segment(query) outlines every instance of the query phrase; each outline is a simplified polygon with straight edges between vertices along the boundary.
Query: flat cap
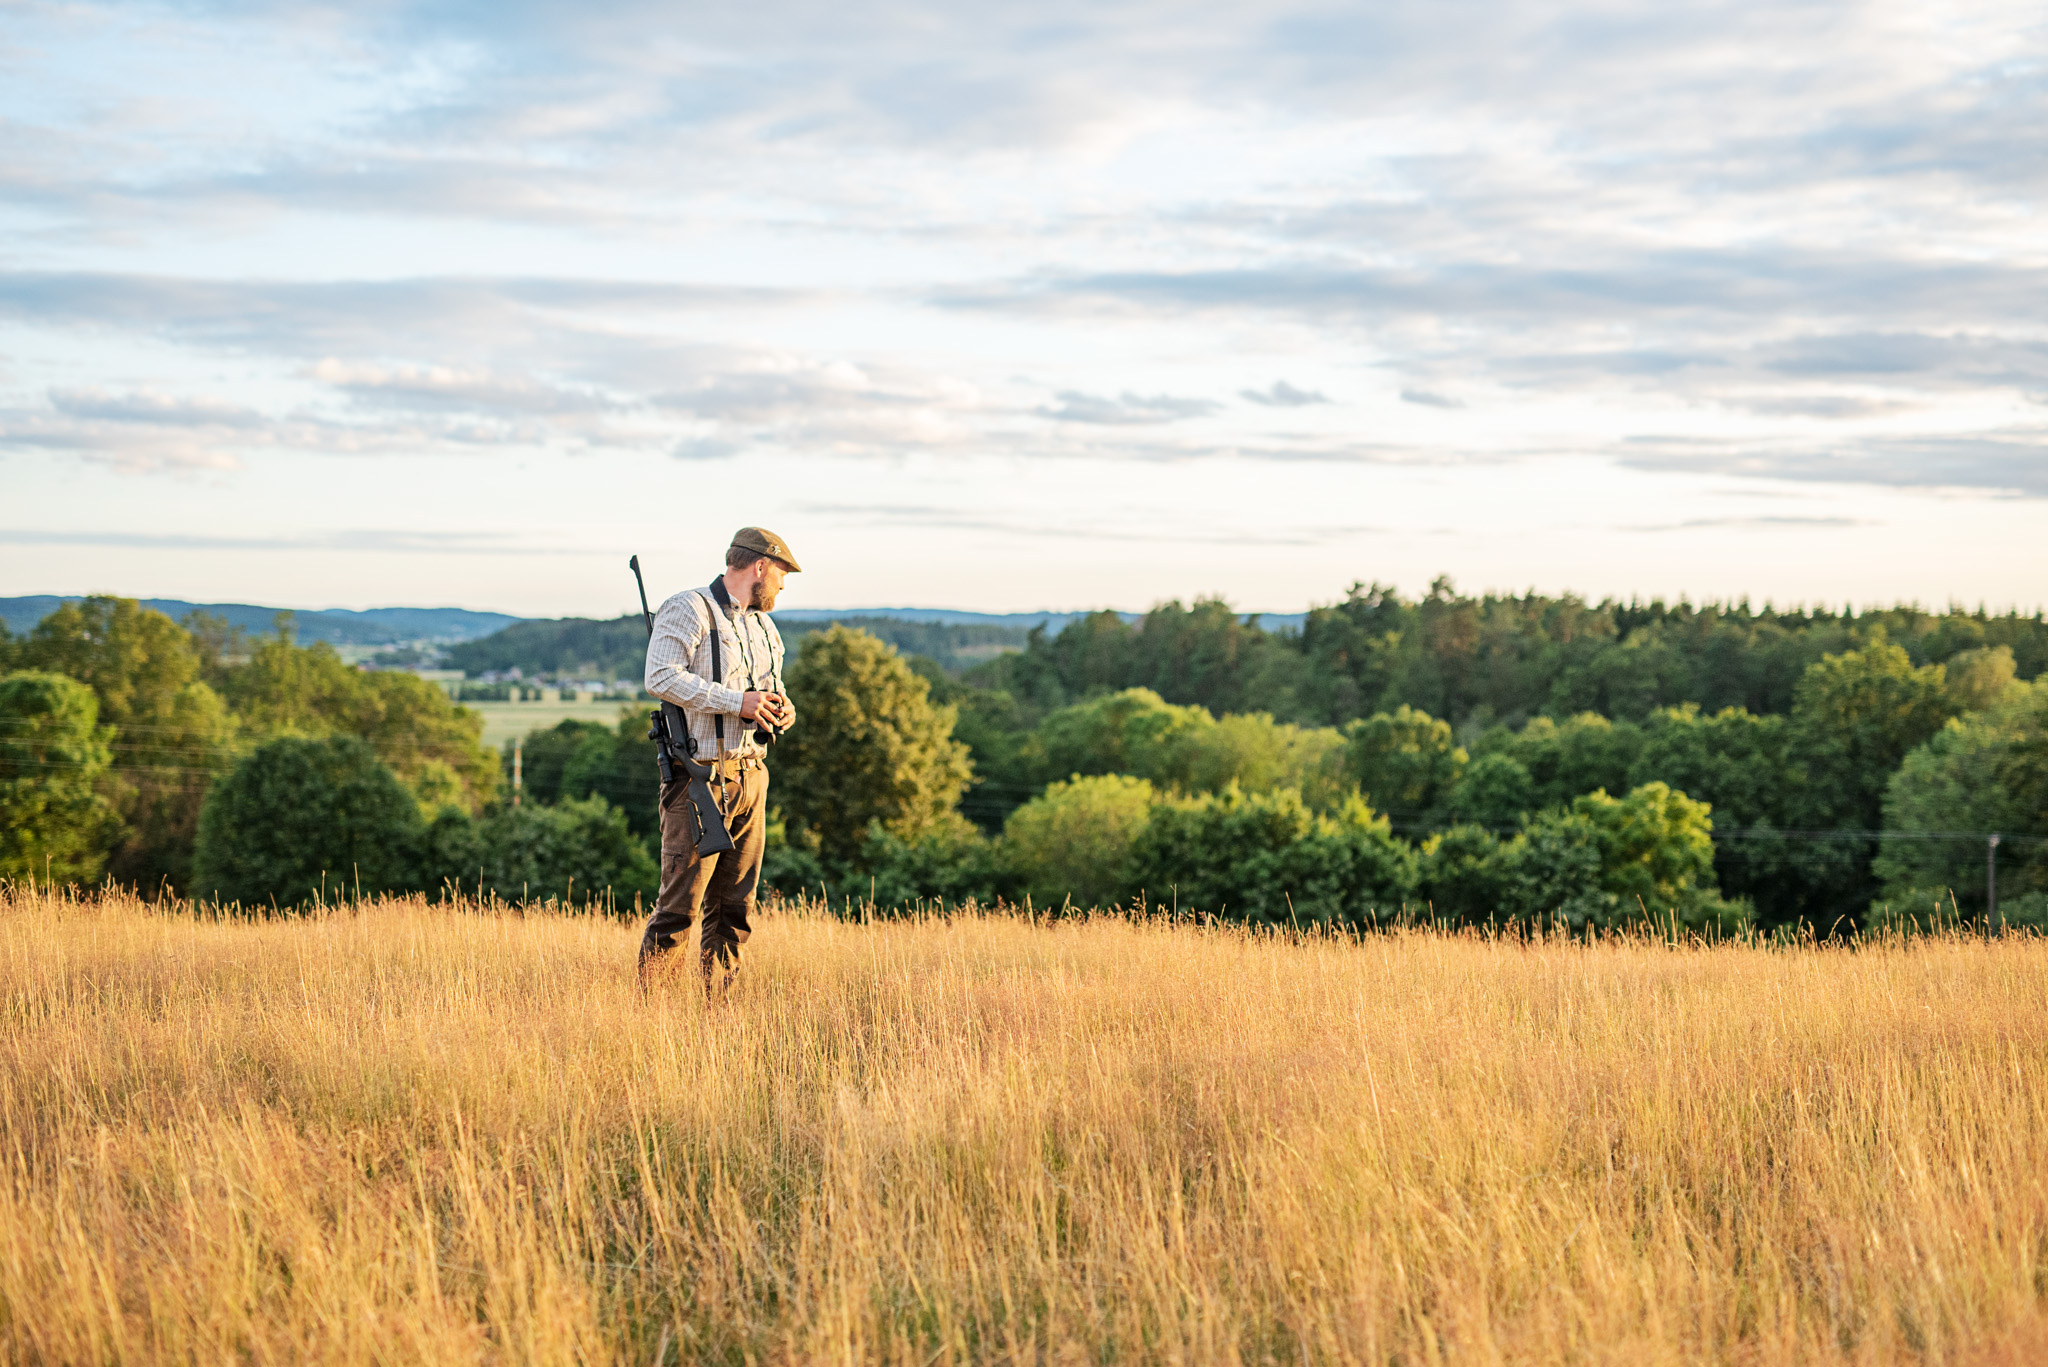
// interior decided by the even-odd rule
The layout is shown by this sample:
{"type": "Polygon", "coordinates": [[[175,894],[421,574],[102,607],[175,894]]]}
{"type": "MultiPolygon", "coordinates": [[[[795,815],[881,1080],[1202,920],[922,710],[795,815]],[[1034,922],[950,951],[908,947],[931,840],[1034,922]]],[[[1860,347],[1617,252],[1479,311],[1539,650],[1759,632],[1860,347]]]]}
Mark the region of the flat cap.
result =
{"type": "Polygon", "coordinates": [[[792,572],[800,572],[800,566],[782,538],[764,528],[750,526],[741,528],[733,537],[730,545],[772,557],[786,565],[792,572]]]}

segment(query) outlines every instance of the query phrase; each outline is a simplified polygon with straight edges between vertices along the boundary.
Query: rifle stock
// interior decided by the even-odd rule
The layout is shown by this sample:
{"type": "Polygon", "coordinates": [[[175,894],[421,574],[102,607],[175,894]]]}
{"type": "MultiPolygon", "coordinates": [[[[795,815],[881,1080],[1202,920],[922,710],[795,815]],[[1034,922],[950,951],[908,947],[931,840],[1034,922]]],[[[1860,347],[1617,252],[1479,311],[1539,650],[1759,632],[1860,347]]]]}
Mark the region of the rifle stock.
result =
{"type": "MultiPolygon", "coordinates": [[[[686,800],[690,807],[695,833],[694,848],[701,857],[733,850],[734,844],[709,782],[714,772],[711,766],[697,762],[681,710],[674,704],[664,700],[651,714],[649,736],[656,744],[659,769],[665,797],[670,784],[678,781],[678,770],[687,784],[686,800]]],[[[646,628],[651,642],[654,619],[648,604],[638,559],[636,554],[628,561],[638,584],[646,628]]]]}

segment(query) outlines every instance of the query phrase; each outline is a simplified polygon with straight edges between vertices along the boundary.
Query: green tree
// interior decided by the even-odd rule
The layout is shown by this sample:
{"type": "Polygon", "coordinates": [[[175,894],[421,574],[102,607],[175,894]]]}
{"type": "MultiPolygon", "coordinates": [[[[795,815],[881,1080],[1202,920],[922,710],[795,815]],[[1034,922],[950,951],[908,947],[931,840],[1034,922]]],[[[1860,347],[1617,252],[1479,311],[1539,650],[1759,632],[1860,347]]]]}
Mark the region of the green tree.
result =
{"type": "Polygon", "coordinates": [[[1037,754],[1026,755],[1027,744],[1033,740],[1035,714],[1006,689],[967,687],[957,689],[955,736],[968,747],[975,780],[960,804],[962,812],[987,831],[997,831],[1008,814],[1042,787],[1037,754]]]}
{"type": "Polygon", "coordinates": [[[1172,771],[1187,792],[1220,792],[1234,785],[1249,793],[1294,789],[1313,810],[1334,811],[1354,789],[1344,765],[1346,747],[1343,735],[1335,727],[1310,728],[1277,721],[1268,713],[1231,713],[1183,735],[1173,748],[1178,752],[1172,771]]]}
{"type": "Polygon", "coordinates": [[[836,627],[812,637],[787,672],[787,685],[798,712],[797,725],[777,745],[774,759],[776,798],[795,839],[818,849],[829,861],[852,862],[873,823],[901,839],[914,840],[955,808],[972,775],[965,746],[952,737],[955,710],[931,703],[928,683],[907,667],[895,651],[867,633],[836,627]]]}
{"type": "Polygon", "coordinates": [[[0,879],[49,878],[58,882],[93,883],[100,877],[119,817],[100,790],[100,781],[109,763],[112,728],[98,725],[98,699],[88,687],[63,675],[46,671],[23,671],[0,676],[0,879]]]}
{"type": "Polygon", "coordinates": [[[1547,717],[1534,717],[1518,732],[1490,731],[1474,745],[1479,754],[1504,753],[1520,762],[1530,774],[1534,786],[1533,801],[1537,808],[1557,807],[1596,790],[1626,791],[1633,761],[1642,744],[1642,730],[1632,723],[1618,723],[1595,713],[1579,713],[1559,722],[1547,717]]]}
{"type": "Polygon", "coordinates": [[[982,685],[1004,689],[1035,708],[1053,709],[1102,693],[1135,687],[1148,688],[1171,703],[1197,705],[1216,715],[1262,708],[1287,717],[1295,713],[1296,657],[1287,639],[1261,630],[1219,599],[1201,599],[1189,607],[1177,601],[1157,605],[1135,624],[1108,610],[1076,618],[1055,635],[1034,629],[1023,652],[1002,656],[973,671],[972,677],[982,685]]]}
{"type": "Polygon", "coordinates": [[[1181,743],[1187,735],[1216,725],[1208,712],[1200,707],[1169,704],[1152,688],[1134,687],[1054,711],[1038,726],[1034,749],[1041,781],[1074,775],[1129,774],[1179,786],[1189,747],[1181,743]]]}
{"type": "Polygon", "coordinates": [[[1108,774],[1076,777],[1053,785],[1011,814],[1004,828],[1003,852],[1021,887],[1040,907],[1058,907],[1070,901],[1077,908],[1118,905],[1132,893],[1131,847],[1149,821],[1157,796],[1152,783],[1140,777],[1108,774]]]}
{"type": "MultiPolygon", "coordinates": [[[[1418,894],[1431,920],[1457,926],[1480,926],[1525,915],[1520,853],[1524,845],[1519,833],[1505,837],[1481,825],[1461,822],[1431,836],[1421,843],[1418,894]]],[[[1577,867],[1568,871],[1569,884],[1577,893],[1590,890],[1598,880],[1598,858],[1589,839],[1578,846],[1583,852],[1577,867]]]]}
{"type": "Polygon", "coordinates": [[[1404,704],[1390,713],[1378,713],[1345,726],[1345,771],[1374,808],[1406,822],[1428,822],[1445,806],[1468,761],[1467,751],[1455,744],[1450,725],[1404,704]]]}
{"type": "Polygon", "coordinates": [[[1448,805],[1450,815],[1458,822],[1492,827],[1517,824],[1533,808],[1535,801],[1535,783],[1529,771],[1520,761],[1505,753],[1496,752],[1479,755],[1467,765],[1451,793],[1448,805]]]}
{"type": "Polygon", "coordinates": [[[659,770],[655,748],[647,736],[648,722],[645,712],[626,713],[610,730],[601,727],[585,735],[562,768],[559,790],[564,798],[600,797],[622,811],[632,831],[659,849],[659,770]]]}
{"type": "Polygon", "coordinates": [[[210,791],[200,817],[193,878],[199,896],[247,905],[298,906],[322,894],[398,892],[415,886],[423,822],[416,799],[366,743],[353,737],[285,738],[264,744],[210,791]]]}
{"type": "Polygon", "coordinates": [[[1905,755],[1935,734],[1960,709],[1946,686],[1946,670],[1941,664],[1914,667],[1905,649],[1880,637],[1862,650],[1828,655],[1806,671],[1796,692],[1791,724],[1809,770],[1807,786],[1817,811],[1846,824],[1874,827],[1879,819],[1885,787],[1905,755]]]}
{"type": "Polygon", "coordinates": [[[1874,871],[1883,884],[1879,900],[1904,906],[1950,897],[1966,916],[1981,916],[1986,906],[1986,845],[1982,840],[1941,838],[1951,832],[1998,833],[2005,839],[1998,853],[2000,903],[2020,906],[2031,893],[2048,892],[2048,683],[2003,688],[1998,705],[1954,720],[1909,754],[1889,782],[1885,805],[1885,829],[1902,837],[1882,842],[1874,871]]]}
{"type": "Polygon", "coordinates": [[[2006,644],[1991,647],[1967,649],[1952,656],[1944,663],[1944,691],[1953,710],[1958,715],[1994,707],[2011,695],[2017,684],[2017,664],[2012,649],[2006,644]]]}
{"type": "Polygon", "coordinates": [[[1633,786],[1659,781],[1711,805],[1717,828],[1729,836],[1715,848],[1717,879],[1725,895],[1750,900],[1761,925],[1775,927],[1814,918],[1815,875],[1839,876],[1838,851],[1811,839],[1780,834],[1795,822],[1804,775],[1789,751],[1789,724],[1783,716],[1760,716],[1735,707],[1708,716],[1689,704],[1656,712],[1644,725],[1642,747],[1629,767],[1633,786]]]}
{"type": "MultiPolygon", "coordinates": [[[[1788,802],[1787,824],[1795,829],[1875,830],[1881,825],[1885,788],[1907,754],[1933,736],[1958,710],[1942,665],[1914,666],[1907,652],[1878,632],[1865,648],[1827,656],[1807,669],[1798,686],[1789,725],[1788,752],[1801,777],[1788,802]]],[[[1878,848],[1874,839],[1809,842],[1795,867],[1802,916],[1824,932],[1855,928],[1880,889],[1871,865],[1878,848]]]]}
{"type": "Polygon", "coordinates": [[[1655,712],[1643,728],[1641,745],[1629,763],[1630,782],[1636,785],[1659,781],[1709,803],[1723,825],[1753,825],[1782,819],[1786,792],[1797,779],[1788,771],[1785,718],[1760,716],[1732,707],[1707,717],[1692,703],[1655,712]]]}
{"type": "Polygon", "coordinates": [[[96,596],[65,604],[46,616],[23,642],[19,654],[26,667],[60,672],[91,687],[98,697],[101,722],[114,726],[113,762],[103,781],[106,794],[121,818],[122,832],[107,870],[115,879],[152,890],[166,882],[177,888],[187,880],[199,811],[208,787],[231,763],[235,728],[221,697],[201,679],[201,660],[187,632],[169,618],[130,599],[96,596]]]}
{"type": "MultiPolygon", "coordinates": [[[[523,802],[553,803],[562,795],[564,774],[570,761],[584,743],[594,737],[610,737],[611,729],[595,722],[565,719],[550,727],[533,728],[520,741],[521,793],[523,802]]],[[[501,790],[509,795],[515,744],[507,740],[501,750],[501,790]]]]}
{"type": "Polygon", "coordinates": [[[1617,907],[1617,920],[1629,920],[1641,912],[1657,918],[1673,912],[1693,916],[1702,891],[1714,888],[1711,808],[1655,780],[1616,798],[1601,790],[1574,800],[1571,814],[1589,819],[1598,833],[1601,862],[1600,888],[1617,907]]]}
{"type": "Polygon", "coordinates": [[[1015,882],[1002,867],[999,846],[965,818],[956,814],[940,819],[914,840],[907,841],[874,826],[864,844],[857,862],[867,879],[856,877],[839,888],[839,895],[866,896],[881,910],[902,909],[935,902],[954,905],[970,900],[989,906],[1015,882]]]}
{"type": "Polygon", "coordinates": [[[1248,794],[1233,788],[1222,793],[1161,801],[1131,848],[1131,880],[1157,905],[1268,925],[1365,927],[1389,922],[1400,915],[1416,887],[1416,856],[1363,801],[1354,798],[1335,814],[1316,814],[1290,789],[1248,794]]]}
{"type": "Polygon", "coordinates": [[[496,797],[501,780],[500,758],[481,744],[482,716],[452,703],[440,688],[411,674],[392,671],[369,672],[350,668],[325,642],[303,649],[282,632],[257,642],[245,664],[228,668],[224,684],[229,702],[250,738],[353,736],[368,741],[379,758],[413,788],[426,805],[436,805],[452,777],[464,808],[476,812],[496,797]]]}
{"type": "Polygon", "coordinates": [[[1533,814],[1521,831],[1506,839],[1477,826],[1457,826],[1425,842],[1421,886],[1435,916],[1458,925],[1517,920],[1526,924],[1562,924],[1577,930],[1614,928],[1651,920],[1695,930],[1729,932],[1747,923],[1747,906],[1722,900],[1713,878],[1712,824],[1708,807],[1660,783],[1649,783],[1618,799],[1600,791],[1579,797],[1568,806],[1533,814]]]}
{"type": "Polygon", "coordinates": [[[1039,781],[1069,776],[1117,773],[1133,775],[1180,793],[1217,792],[1234,784],[1250,792],[1289,787],[1306,790],[1314,806],[1334,807],[1348,787],[1341,760],[1343,738],[1332,728],[1305,728],[1279,722],[1267,713],[1232,713],[1217,719],[1202,707],[1170,704],[1149,688],[1132,688],[1057,710],[1047,716],[1023,748],[1039,781]]]}

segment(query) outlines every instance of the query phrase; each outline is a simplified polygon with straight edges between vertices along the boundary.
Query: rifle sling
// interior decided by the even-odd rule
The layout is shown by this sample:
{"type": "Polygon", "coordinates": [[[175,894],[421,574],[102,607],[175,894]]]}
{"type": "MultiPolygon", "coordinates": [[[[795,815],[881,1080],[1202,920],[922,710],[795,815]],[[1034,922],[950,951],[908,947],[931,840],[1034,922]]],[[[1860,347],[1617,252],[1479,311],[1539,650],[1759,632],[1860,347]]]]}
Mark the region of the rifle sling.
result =
{"type": "MultiPolygon", "coordinates": [[[[732,601],[721,577],[713,580],[708,588],[712,600],[711,647],[712,681],[715,685],[723,682],[721,654],[721,632],[718,617],[722,609],[729,609],[732,601]]],[[[714,730],[722,754],[724,740],[723,713],[713,713],[714,730]]]]}

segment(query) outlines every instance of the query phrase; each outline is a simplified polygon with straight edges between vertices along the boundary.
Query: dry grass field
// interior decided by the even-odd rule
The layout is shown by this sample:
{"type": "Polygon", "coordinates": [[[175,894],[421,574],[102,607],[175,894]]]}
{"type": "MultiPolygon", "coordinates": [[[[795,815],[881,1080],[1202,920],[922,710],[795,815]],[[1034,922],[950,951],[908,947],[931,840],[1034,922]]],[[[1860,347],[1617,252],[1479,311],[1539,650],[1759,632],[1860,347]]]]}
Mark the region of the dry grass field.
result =
{"type": "Polygon", "coordinates": [[[16,1363],[897,1362],[2027,1363],[2048,1360],[2048,941],[1954,939],[1847,949],[1505,943],[1421,933],[1300,943],[1104,918],[1050,925],[980,917],[859,925],[800,908],[763,918],[744,981],[714,1008],[681,991],[643,998],[630,975],[633,929],[607,920],[388,901],[296,920],[236,923],[20,891],[0,896],[0,1359],[16,1363]]]}

